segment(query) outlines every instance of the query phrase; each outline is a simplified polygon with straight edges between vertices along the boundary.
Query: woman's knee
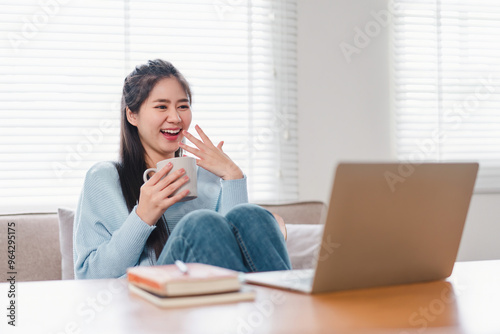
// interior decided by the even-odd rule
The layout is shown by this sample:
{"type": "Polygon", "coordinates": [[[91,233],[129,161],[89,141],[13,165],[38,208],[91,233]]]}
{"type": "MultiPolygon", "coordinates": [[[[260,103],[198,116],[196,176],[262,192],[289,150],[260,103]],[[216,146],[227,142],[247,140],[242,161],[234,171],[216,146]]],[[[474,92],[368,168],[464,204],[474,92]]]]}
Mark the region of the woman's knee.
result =
{"type": "Polygon", "coordinates": [[[243,215],[241,216],[256,215],[263,216],[270,215],[270,212],[262,207],[258,205],[249,203],[243,203],[245,204],[241,204],[237,205],[230,210],[226,215],[226,217],[228,216],[243,215]]]}
{"type": "Polygon", "coordinates": [[[202,235],[206,234],[207,230],[211,231],[225,229],[227,225],[223,216],[214,211],[206,209],[200,209],[189,213],[180,220],[174,230],[174,232],[181,234],[185,236],[189,236],[194,234],[198,234],[202,235]]]}
{"type": "Polygon", "coordinates": [[[250,224],[255,227],[257,225],[262,226],[260,228],[267,226],[274,228],[277,223],[273,215],[267,210],[257,205],[253,204],[241,204],[236,206],[232,209],[226,214],[226,218],[234,225],[240,227],[246,224],[250,224]]]}

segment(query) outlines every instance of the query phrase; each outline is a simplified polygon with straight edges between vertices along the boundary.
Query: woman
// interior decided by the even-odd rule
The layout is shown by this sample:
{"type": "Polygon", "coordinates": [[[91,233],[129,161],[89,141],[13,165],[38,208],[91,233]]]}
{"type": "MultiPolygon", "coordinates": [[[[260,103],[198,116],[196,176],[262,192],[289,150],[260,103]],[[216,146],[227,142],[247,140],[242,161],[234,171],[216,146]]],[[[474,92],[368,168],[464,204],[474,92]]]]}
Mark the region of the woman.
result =
{"type": "Polygon", "coordinates": [[[195,127],[201,141],[187,131],[191,122],[191,93],[187,80],[169,63],[162,60],[153,60],[136,68],[124,81],[121,115],[120,162],[102,162],[93,166],[87,173],[75,217],[74,252],[75,278],[108,278],[125,276],[127,268],[138,265],[171,264],[175,261],[206,263],[245,272],[290,269],[290,262],[285,245],[283,221],[262,208],[247,203],[246,178],[240,169],[222,150],[223,141],[215,147],[199,126],[195,127]],[[170,173],[171,166],[167,165],[144,183],[142,179],[143,172],[150,167],[155,167],[157,162],[182,155],[182,148],[197,157],[198,198],[185,202],[179,202],[189,191],[169,196],[188,180],[182,170],[170,173]],[[184,136],[196,146],[188,146],[182,142],[184,136]]]}

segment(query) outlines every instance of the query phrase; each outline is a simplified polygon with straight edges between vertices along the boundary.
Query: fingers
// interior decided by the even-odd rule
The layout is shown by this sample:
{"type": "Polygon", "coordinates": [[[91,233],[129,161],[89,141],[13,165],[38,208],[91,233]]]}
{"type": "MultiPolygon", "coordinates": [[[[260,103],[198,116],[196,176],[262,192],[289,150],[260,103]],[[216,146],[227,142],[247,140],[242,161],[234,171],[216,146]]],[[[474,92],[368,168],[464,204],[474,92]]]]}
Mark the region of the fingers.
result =
{"type": "Polygon", "coordinates": [[[170,162],[161,169],[155,173],[154,174],[147,182],[150,185],[154,185],[158,183],[163,177],[169,173],[173,166],[170,162]]]}
{"type": "Polygon", "coordinates": [[[199,149],[189,146],[183,143],[180,143],[180,145],[182,149],[199,157],[202,153],[199,149]]]}
{"type": "Polygon", "coordinates": [[[164,203],[165,209],[169,207],[177,202],[184,197],[189,194],[189,190],[184,190],[176,194],[175,195],[176,191],[189,181],[189,176],[185,175],[185,171],[182,169],[176,171],[162,179],[155,187],[158,195],[158,199],[164,203]]]}
{"type": "Polygon", "coordinates": [[[214,146],[210,139],[209,138],[204,132],[197,124],[195,127],[195,128],[197,132],[200,136],[205,144],[210,144],[208,145],[214,146]]]}
{"type": "MultiPolygon", "coordinates": [[[[197,148],[187,145],[183,143],[179,143],[181,148],[187,152],[191,153],[200,159],[204,159],[214,147],[214,146],[208,137],[201,129],[197,124],[195,127],[198,133],[203,141],[198,139],[188,132],[184,130],[183,133],[185,137],[197,147],[197,148]]],[[[200,162],[197,160],[197,164],[200,162]]]]}
{"type": "Polygon", "coordinates": [[[170,207],[181,200],[189,194],[189,190],[183,190],[172,196],[172,194],[182,186],[187,181],[186,178],[180,178],[161,191],[155,191],[153,187],[147,187],[146,184],[142,186],[136,213],[143,221],[152,226],[156,223],[161,215],[170,207]]]}
{"type": "MultiPolygon", "coordinates": [[[[202,151],[205,151],[211,148],[215,147],[212,142],[209,138],[197,124],[195,128],[201,139],[201,140],[198,139],[188,132],[184,130],[183,135],[196,146],[202,151]]],[[[188,147],[188,146],[184,144],[185,145],[180,145],[184,148],[188,147]]]]}
{"type": "MultiPolygon", "coordinates": [[[[191,134],[185,130],[183,130],[183,135],[191,142],[200,149],[206,149],[206,145],[200,140],[195,137],[191,134]]],[[[182,146],[183,148],[188,145],[183,144],[182,146]]]]}
{"type": "Polygon", "coordinates": [[[175,192],[183,185],[190,180],[188,176],[184,176],[172,183],[161,191],[161,192],[164,197],[167,204],[170,200],[169,206],[175,203],[184,197],[188,194],[189,194],[189,190],[184,190],[174,195],[175,192]]]}
{"type": "MultiPolygon", "coordinates": [[[[184,150],[193,154],[201,159],[203,159],[207,154],[210,155],[210,151],[213,151],[216,147],[209,138],[200,127],[196,124],[195,128],[202,140],[198,139],[188,132],[184,130],[183,133],[186,138],[194,144],[197,148],[192,147],[185,144],[181,142],[180,145],[184,150]]],[[[218,144],[217,149],[222,152],[222,145],[225,143],[222,141],[218,144]]]]}
{"type": "Polygon", "coordinates": [[[149,186],[159,192],[163,192],[163,197],[168,197],[178,189],[185,183],[189,181],[189,177],[185,175],[185,169],[183,168],[177,170],[169,174],[172,168],[172,164],[170,162],[151,177],[151,179],[147,182],[149,186]]]}
{"type": "Polygon", "coordinates": [[[187,189],[180,192],[173,196],[169,197],[169,201],[170,200],[172,204],[174,204],[178,202],[188,195],[191,192],[187,189]]]}
{"type": "Polygon", "coordinates": [[[189,190],[184,190],[175,194],[185,183],[189,181],[189,177],[185,174],[185,170],[181,169],[171,172],[172,167],[171,165],[167,165],[161,169],[150,179],[141,186],[139,201],[136,211],[137,215],[145,222],[150,225],[154,225],[161,215],[171,206],[189,194],[189,190]]]}
{"type": "Polygon", "coordinates": [[[197,139],[187,131],[183,131],[184,136],[196,146],[196,147],[189,146],[185,144],[180,144],[183,149],[197,157],[197,165],[225,180],[238,179],[243,177],[241,170],[222,150],[224,142],[222,141],[215,147],[208,137],[198,125],[196,125],[196,130],[201,138],[202,140],[197,139]]]}
{"type": "Polygon", "coordinates": [[[171,190],[166,192],[171,192],[167,196],[174,192],[177,189],[190,179],[187,175],[183,175],[186,173],[185,172],[184,168],[181,168],[167,175],[154,186],[157,190],[161,192],[170,187],[171,190]],[[179,185],[177,186],[171,187],[174,185],[179,185]]]}

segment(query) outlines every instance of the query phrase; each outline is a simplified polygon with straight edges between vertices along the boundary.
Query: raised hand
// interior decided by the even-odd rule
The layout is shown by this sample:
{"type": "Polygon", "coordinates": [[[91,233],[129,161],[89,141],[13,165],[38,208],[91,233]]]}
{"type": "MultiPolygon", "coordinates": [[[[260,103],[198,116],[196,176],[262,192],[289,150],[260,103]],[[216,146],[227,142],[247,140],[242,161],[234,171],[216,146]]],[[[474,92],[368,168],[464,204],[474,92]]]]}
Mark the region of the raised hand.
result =
{"type": "Polygon", "coordinates": [[[195,128],[201,139],[201,141],[186,131],[183,131],[183,135],[197,147],[195,148],[182,143],[180,143],[181,148],[191,153],[197,157],[197,165],[209,171],[225,180],[238,179],[242,178],[243,174],[240,168],[232,161],[228,155],[223,152],[222,147],[224,142],[222,140],[216,147],[208,137],[197,124],[195,128]]]}

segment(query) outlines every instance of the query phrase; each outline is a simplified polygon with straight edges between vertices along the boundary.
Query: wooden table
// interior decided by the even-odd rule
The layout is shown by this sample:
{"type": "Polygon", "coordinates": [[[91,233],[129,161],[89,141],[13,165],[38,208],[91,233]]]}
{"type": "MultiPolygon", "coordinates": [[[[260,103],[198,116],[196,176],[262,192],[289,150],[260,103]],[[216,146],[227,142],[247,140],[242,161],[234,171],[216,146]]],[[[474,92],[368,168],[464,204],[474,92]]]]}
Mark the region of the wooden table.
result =
{"type": "Polygon", "coordinates": [[[2,311],[0,333],[45,333],[49,334],[74,333],[246,333],[401,333],[500,333],[500,260],[492,261],[468,262],[457,263],[451,277],[445,281],[377,288],[316,295],[308,295],[263,287],[253,286],[257,293],[256,301],[229,304],[177,309],[160,309],[129,293],[125,280],[52,281],[16,283],[16,328],[7,325],[8,290],[10,286],[7,282],[0,284],[0,304],[2,311]]]}

